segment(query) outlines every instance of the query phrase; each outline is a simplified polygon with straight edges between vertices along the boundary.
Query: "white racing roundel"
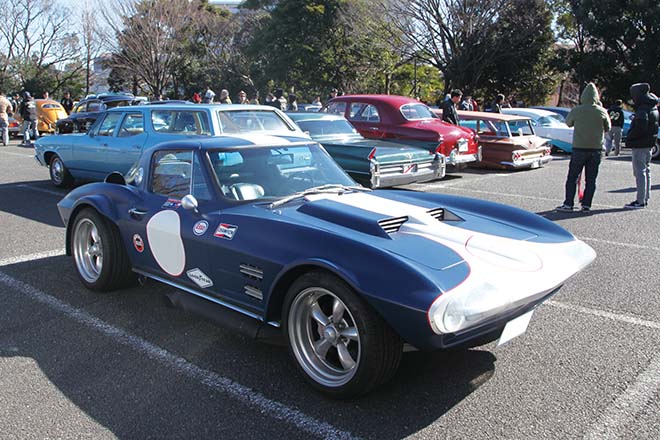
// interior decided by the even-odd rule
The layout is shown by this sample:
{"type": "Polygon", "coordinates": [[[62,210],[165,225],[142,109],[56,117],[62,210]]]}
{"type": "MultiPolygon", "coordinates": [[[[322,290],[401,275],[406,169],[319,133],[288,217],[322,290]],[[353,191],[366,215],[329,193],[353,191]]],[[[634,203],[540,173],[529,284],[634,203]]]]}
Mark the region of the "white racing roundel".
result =
{"type": "Polygon", "coordinates": [[[185,251],[180,232],[180,218],[177,212],[172,210],[167,209],[159,212],[150,219],[146,227],[148,243],[155,260],[162,270],[172,276],[179,276],[183,273],[185,266],[185,251]]]}

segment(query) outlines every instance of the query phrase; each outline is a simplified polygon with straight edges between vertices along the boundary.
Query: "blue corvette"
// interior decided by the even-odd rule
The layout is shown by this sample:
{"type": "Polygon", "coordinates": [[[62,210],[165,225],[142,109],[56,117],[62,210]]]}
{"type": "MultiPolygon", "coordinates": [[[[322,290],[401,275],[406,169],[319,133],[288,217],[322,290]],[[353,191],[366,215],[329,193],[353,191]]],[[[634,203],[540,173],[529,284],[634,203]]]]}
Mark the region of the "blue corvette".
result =
{"type": "Polygon", "coordinates": [[[77,187],[57,205],[66,227],[66,250],[73,258],[81,282],[91,290],[106,291],[124,286],[143,276],[180,288],[182,297],[200,300],[207,314],[230,310],[248,318],[260,331],[268,329],[282,332],[298,370],[316,388],[332,396],[344,398],[365,393],[392,377],[400,362],[404,342],[422,350],[478,345],[499,338],[501,344],[524,332],[535,308],[559,289],[565,281],[595,259],[595,251],[553,222],[522,210],[485,201],[447,195],[391,190],[369,190],[356,184],[317,143],[243,135],[167,142],[146,150],[125,177],[114,172],[103,182],[77,187]]]}

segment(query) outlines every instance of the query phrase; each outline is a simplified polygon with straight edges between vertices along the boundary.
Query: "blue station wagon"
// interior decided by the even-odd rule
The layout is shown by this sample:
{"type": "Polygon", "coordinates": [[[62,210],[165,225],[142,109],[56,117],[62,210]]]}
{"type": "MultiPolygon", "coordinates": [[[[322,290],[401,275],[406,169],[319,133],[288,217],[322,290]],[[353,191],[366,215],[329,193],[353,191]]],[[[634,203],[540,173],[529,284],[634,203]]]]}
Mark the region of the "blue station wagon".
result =
{"type": "Polygon", "coordinates": [[[96,120],[87,133],[56,135],[38,139],[35,148],[35,157],[39,164],[49,168],[51,181],[55,186],[64,187],[71,185],[75,179],[99,181],[112,172],[126,173],[139,157],[145,148],[167,141],[216,136],[228,134],[256,133],[263,136],[280,135],[309,139],[284,113],[270,106],[242,105],[229,105],[166,104],[119,107],[109,110],[96,120]]]}

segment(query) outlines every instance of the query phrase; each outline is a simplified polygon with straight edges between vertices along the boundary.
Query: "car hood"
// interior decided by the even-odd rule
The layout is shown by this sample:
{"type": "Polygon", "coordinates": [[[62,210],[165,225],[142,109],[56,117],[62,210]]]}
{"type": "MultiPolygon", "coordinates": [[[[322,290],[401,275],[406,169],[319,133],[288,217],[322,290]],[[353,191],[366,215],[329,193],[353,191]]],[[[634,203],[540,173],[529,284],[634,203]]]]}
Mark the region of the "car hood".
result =
{"type": "Polygon", "coordinates": [[[445,271],[463,264],[496,274],[499,269],[509,274],[516,272],[529,273],[542,271],[547,262],[554,267],[569,264],[561,258],[575,258],[574,267],[583,267],[596,257],[592,249],[553,223],[532,214],[502,206],[503,211],[509,212],[511,218],[515,218],[516,211],[523,220],[518,222],[485,216],[477,205],[474,212],[465,209],[465,205],[447,203],[443,204],[410,196],[393,198],[380,196],[374,193],[351,193],[342,195],[328,194],[310,196],[295,212],[321,220],[327,229],[336,229],[327,223],[337,226],[336,231],[348,235],[355,235],[354,239],[366,243],[372,241],[372,245],[435,270],[445,271]]]}

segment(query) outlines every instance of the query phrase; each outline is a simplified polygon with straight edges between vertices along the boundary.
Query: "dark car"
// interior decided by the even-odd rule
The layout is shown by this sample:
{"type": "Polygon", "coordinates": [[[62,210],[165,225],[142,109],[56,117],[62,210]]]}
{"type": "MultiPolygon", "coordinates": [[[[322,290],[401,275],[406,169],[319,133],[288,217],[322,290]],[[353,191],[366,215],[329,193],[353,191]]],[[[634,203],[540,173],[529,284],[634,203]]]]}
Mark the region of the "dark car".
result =
{"type": "Polygon", "coordinates": [[[443,178],[445,174],[445,157],[439,153],[430,153],[429,148],[433,148],[434,143],[426,149],[401,143],[364,138],[343,116],[324,113],[302,113],[288,113],[288,115],[301,129],[309,134],[313,139],[322,144],[327,151],[351,177],[363,185],[373,188],[401,185],[443,178]]]}
{"type": "Polygon", "coordinates": [[[125,94],[119,94],[115,95],[94,95],[79,102],[73,109],[70,115],[66,118],[58,120],[56,124],[57,133],[64,134],[78,132],[86,132],[104,110],[116,107],[132,105],[135,99],[134,96],[125,94]]]}
{"type": "MultiPolygon", "coordinates": [[[[79,186],[57,204],[66,229],[66,247],[84,287],[105,292],[134,283],[137,274],[180,289],[172,302],[256,337],[267,334],[285,337],[296,368],[314,387],[334,397],[350,397],[366,393],[394,376],[400,363],[404,342],[424,351],[479,344],[498,339],[501,344],[524,332],[535,308],[596,257],[594,250],[557,224],[535,214],[504,205],[452,195],[394,190],[369,190],[357,185],[318,144],[308,139],[288,143],[266,136],[261,144],[246,143],[243,134],[165,142],[146,150],[126,178],[113,172],[104,182],[79,186]]],[[[262,357],[251,362],[273,362],[262,357]]]]}

